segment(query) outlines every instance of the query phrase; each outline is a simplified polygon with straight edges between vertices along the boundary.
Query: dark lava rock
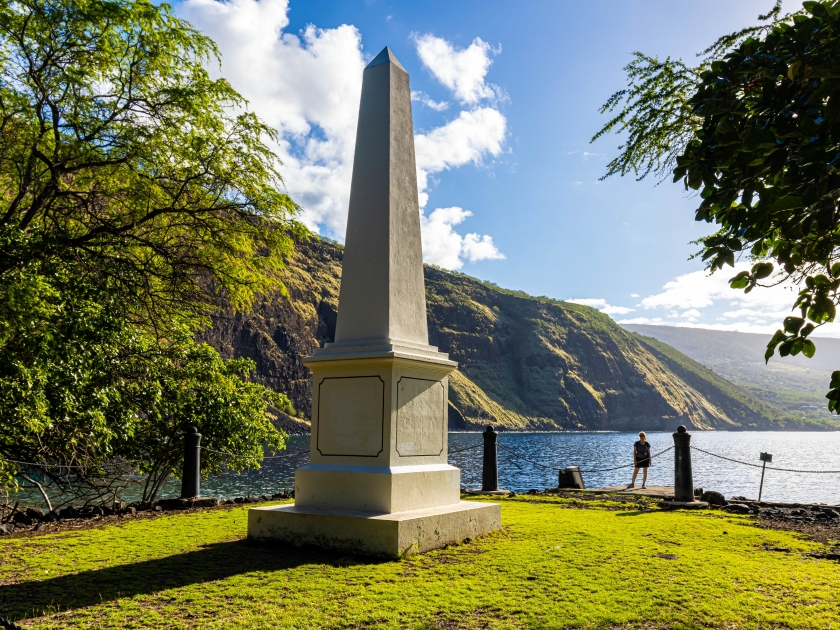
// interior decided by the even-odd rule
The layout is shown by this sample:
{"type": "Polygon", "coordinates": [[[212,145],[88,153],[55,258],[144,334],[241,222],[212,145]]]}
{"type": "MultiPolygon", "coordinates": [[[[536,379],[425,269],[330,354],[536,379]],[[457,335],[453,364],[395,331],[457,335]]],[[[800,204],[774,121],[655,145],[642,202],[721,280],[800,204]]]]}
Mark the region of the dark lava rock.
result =
{"type": "Polygon", "coordinates": [[[33,519],[38,519],[38,520],[42,519],[45,515],[43,509],[36,507],[29,507],[26,511],[27,516],[33,519]]]}
{"type": "Polygon", "coordinates": [[[122,511],[123,514],[129,514],[133,515],[137,513],[137,509],[132,506],[131,506],[124,508],[122,511]]]}
{"type": "Polygon", "coordinates": [[[825,508],[822,513],[828,517],[828,518],[833,519],[840,518],[840,512],[839,514],[836,510],[829,508],[825,508]]]}
{"type": "Polygon", "coordinates": [[[656,557],[663,559],[670,560],[677,560],[678,556],[672,554],[668,554],[660,553],[661,554],[656,554],[656,557]]]}
{"type": "Polygon", "coordinates": [[[14,515],[13,520],[16,525],[23,525],[27,526],[32,524],[34,520],[25,513],[19,512],[14,515]]]}
{"type": "Polygon", "coordinates": [[[61,508],[56,511],[56,516],[60,519],[68,519],[75,518],[77,514],[75,509],[71,506],[61,508]]]}
{"type": "Polygon", "coordinates": [[[722,493],[714,491],[704,491],[701,496],[701,500],[707,502],[711,505],[723,506],[727,505],[727,501],[722,493]]]}
{"type": "Polygon", "coordinates": [[[750,507],[746,505],[738,503],[730,503],[724,507],[725,510],[736,514],[749,514],[753,512],[750,507]]]}

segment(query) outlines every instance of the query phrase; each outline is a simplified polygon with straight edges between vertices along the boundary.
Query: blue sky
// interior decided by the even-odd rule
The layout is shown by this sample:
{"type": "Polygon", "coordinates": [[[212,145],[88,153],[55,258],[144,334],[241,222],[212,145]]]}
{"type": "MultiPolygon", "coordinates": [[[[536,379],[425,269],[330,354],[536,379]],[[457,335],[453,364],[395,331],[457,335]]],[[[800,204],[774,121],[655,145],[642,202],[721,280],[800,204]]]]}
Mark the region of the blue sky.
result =
{"type": "MultiPolygon", "coordinates": [[[[176,10],[217,41],[224,58],[221,73],[250,100],[252,109],[281,132],[280,152],[289,191],[304,206],[306,223],[327,236],[343,240],[362,66],[388,44],[411,76],[425,256],[427,261],[533,294],[580,300],[603,310],[617,320],[772,332],[789,309],[794,294],[781,288],[745,296],[726,287],[730,270],[707,279],[701,262],[687,259],[697,249],[689,242],[713,230],[692,220],[696,200],[678,185],[628,177],[598,181],[621,139],[613,135],[590,145],[588,141],[606,120],[597,110],[624,81],[622,69],[634,50],[691,60],[719,35],[756,23],[756,16],[773,6],[770,0],[679,2],[672,0],[593,0],[588,2],[390,1],[183,0],[176,10]]],[[[786,10],[799,6],[788,0],[786,10]]]]}

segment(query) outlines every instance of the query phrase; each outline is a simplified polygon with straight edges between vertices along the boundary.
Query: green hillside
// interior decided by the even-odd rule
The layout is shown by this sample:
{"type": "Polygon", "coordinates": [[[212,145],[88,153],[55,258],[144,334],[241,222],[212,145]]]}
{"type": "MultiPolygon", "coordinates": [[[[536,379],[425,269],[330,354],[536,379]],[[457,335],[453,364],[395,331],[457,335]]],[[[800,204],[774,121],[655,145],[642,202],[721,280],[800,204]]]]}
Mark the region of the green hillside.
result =
{"type": "MultiPolygon", "coordinates": [[[[746,392],[665,344],[630,333],[593,308],[507,290],[465,275],[427,266],[425,270],[430,341],[460,364],[450,381],[450,428],[459,429],[477,428],[489,423],[511,430],[659,430],[672,430],[680,424],[699,429],[789,428],[795,426],[821,427],[820,422],[788,414],[746,392]]],[[[343,249],[330,241],[316,239],[299,245],[285,278],[289,296],[277,295],[259,302],[252,314],[225,314],[204,337],[226,356],[249,356],[258,363],[255,378],[290,396],[305,419],[310,413],[311,381],[301,359],[334,335],[343,249]]],[[[287,419],[287,429],[298,431],[306,427],[300,420],[287,419]]]]}
{"type": "Polygon", "coordinates": [[[764,354],[770,335],[669,326],[623,325],[626,329],[656,339],[677,349],[753,395],[790,414],[807,417],[821,421],[836,419],[828,410],[825,395],[829,386],[832,371],[840,368],[840,339],[828,338],[815,338],[817,352],[811,360],[802,355],[783,357],[775,356],[766,364],[764,354]]]}

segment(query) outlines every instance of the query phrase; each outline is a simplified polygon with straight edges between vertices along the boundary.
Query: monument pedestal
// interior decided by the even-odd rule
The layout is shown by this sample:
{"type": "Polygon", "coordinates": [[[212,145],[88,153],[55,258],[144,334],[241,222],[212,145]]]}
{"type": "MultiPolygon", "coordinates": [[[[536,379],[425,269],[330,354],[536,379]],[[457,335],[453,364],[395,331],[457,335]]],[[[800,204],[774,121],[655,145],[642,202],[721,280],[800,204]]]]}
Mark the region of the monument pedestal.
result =
{"type": "Polygon", "coordinates": [[[453,505],[411,511],[379,514],[353,510],[323,509],[293,505],[249,509],[248,526],[249,540],[281,540],[298,545],[311,544],[334,549],[395,558],[413,553],[428,551],[498,530],[501,526],[501,508],[499,504],[459,502],[453,505]]]}

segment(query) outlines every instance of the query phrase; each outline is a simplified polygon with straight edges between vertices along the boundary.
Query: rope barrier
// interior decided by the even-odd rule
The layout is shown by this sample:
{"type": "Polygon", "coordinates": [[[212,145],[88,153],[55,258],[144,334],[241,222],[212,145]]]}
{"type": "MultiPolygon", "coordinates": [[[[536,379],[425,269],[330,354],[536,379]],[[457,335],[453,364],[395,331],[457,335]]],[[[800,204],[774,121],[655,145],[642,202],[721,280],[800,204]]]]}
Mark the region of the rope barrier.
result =
{"type": "MultiPolygon", "coordinates": [[[[200,449],[213,453],[225,455],[231,457],[235,457],[253,459],[258,459],[257,457],[250,455],[239,455],[227,452],[210,449],[202,446],[200,449]]],[[[263,460],[297,456],[304,454],[308,454],[310,450],[306,450],[293,453],[285,453],[280,455],[266,456],[262,458],[263,460]]]]}
{"type": "Polygon", "coordinates": [[[463,452],[474,449],[479,448],[483,446],[483,444],[477,444],[461,449],[447,451],[449,455],[453,454],[463,452]]]}
{"type": "Polygon", "coordinates": [[[75,465],[53,464],[49,464],[33,462],[29,462],[18,460],[4,458],[0,458],[0,461],[5,462],[38,467],[48,469],[74,469],[105,468],[120,468],[118,464],[107,463],[91,465],[75,465]]]}
{"type": "MultiPolygon", "coordinates": [[[[605,472],[624,468],[635,467],[637,463],[633,463],[604,469],[598,469],[582,470],[579,472],[584,473],[605,472]]],[[[676,447],[672,446],[668,448],[655,454],[650,456],[650,460],[674,449],[676,447]]]]}
{"type": "MultiPolygon", "coordinates": [[[[512,450],[498,443],[498,447],[510,453],[516,457],[531,464],[547,469],[555,471],[560,471],[564,469],[542,464],[526,458],[512,450]]],[[[624,468],[635,467],[635,461],[634,463],[603,469],[596,469],[580,470],[581,473],[586,473],[605,472],[624,468]]],[[[650,459],[657,457],[673,449],[673,446],[651,456],[650,459]]]]}
{"type": "MultiPolygon", "coordinates": [[[[772,470],[786,472],[809,474],[840,474],[840,470],[813,470],[789,469],[766,466],[766,470],[772,470]]],[[[716,454],[699,448],[695,446],[691,446],[690,448],[705,454],[728,461],[756,468],[762,468],[762,465],[743,461],[716,454]]]]}
{"type": "Polygon", "coordinates": [[[550,470],[559,471],[563,469],[545,465],[541,463],[528,459],[524,457],[512,450],[500,444],[497,444],[498,447],[510,453],[516,457],[522,460],[537,466],[550,470]]]}

